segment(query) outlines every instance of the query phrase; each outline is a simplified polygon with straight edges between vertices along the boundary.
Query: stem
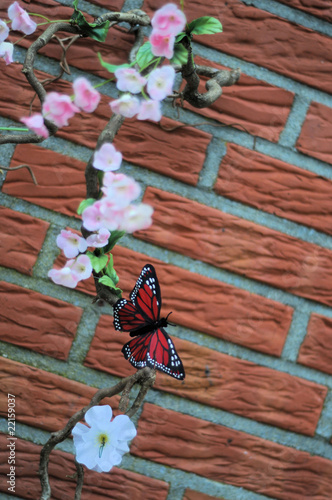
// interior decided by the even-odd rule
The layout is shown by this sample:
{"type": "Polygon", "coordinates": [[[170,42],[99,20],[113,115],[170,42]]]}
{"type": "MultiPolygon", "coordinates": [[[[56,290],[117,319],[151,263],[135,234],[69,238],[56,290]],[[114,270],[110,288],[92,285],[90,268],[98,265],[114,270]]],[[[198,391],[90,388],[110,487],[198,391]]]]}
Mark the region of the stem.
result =
{"type": "Polygon", "coordinates": [[[26,131],[30,130],[28,128],[14,127],[0,127],[0,130],[18,131],[26,131]]]}
{"type": "Polygon", "coordinates": [[[112,81],[114,81],[115,77],[113,77],[111,78],[93,86],[94,89],[95,87],[95,89],[100,87],[112,81]]]}
{"type": "MultiPolygon", "coordinates": [[[[38,23],[37,26],[42,26],[48,24],[50,24],[58,22],[64,22],[69,23],[70,21],[70,19],[66,19],[68,20],[49,20],[46,22],[42,23],[38,23]]],[[[43,17],[42,15],[41,17],[43,17]]]]}
{"type": "Polygon", "coordinates": [[[47,22],[51,22],[50,21],[46,16],[40,14],[32,13],[28,13],[29,16],[33,16],[42,18],[46,20],[47,22]]]}

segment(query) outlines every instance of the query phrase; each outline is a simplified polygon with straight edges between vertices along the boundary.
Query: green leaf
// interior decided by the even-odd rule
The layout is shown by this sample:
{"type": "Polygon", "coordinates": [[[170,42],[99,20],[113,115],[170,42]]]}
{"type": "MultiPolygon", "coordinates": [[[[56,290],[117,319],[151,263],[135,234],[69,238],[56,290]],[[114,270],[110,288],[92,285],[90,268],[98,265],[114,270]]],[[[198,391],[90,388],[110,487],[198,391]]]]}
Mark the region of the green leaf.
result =
{"type": "Polygon", "coordinates": [[[121,295],[122,291],[120,288],[116,287],[116,285],[110,277],[106,276],[102,276],[98,281],[108,287],[114,290],[117,294],[117,295],[121,295]]]}
{"type": "Polygon", "coordinates": [[[179,43],[183,38],[187,36],[188,35],[184,32],[182,32],[178,34],[175,39],[175,44],[179,43]]]}
{"type": "Polygon", "coordinates": [[[98,257],[91,253],[92,252],[87,252],[88,257],[90,258],[91,264],[94,270],[98,273],[107,265],[108,257],[107,255],[102,255],[98,257]]]}
{"type": "Polygon", "coordinates": [[[120,239],[126,234],[125,231],[120,231],[114,230],[116,231],[112,231],[108,241],[108,243],[106,247],[104,247],[104,252],[107,253],[111,250],[120,239]]]}
{"type": "Polygon", "coordinates": [[[101,55],[98,51],[97,55],[102,66],[106,69],[111,73],[115,73],[116,70],[122,68],[127,68],[132,66],[136,63],[134,62],[130,64],[114,65],[108,63],[103,60],[101,55]]]}
{"type": "Polygon", "coordinates": [[[87,22],[82,12],[77,9],[78,0],[75,0],[73,4],[75,9],[73,14],[71,17],[71,22],[78,25],[82,32],[84,36],[88,36],[100,42],[104,42],[107,36],[108,30],[111,21],[106,21],[102,24],[90,23],[87,22]]]}
{"type": "Polygon", "coordinates": [[[186,48],[180,43],[174,45],[174,53],[173,57],[170,61],[171,64],[178,65],[182,65],[187,63],[188,57],[188,52],[186,48]]]}
{"type": "Polygon", "coordinates": [[[149,42],[145,42],[140,48],[137,53],[136,60],[141,69],[147,67],[149,64],[156,57],[152,54],[151,47],[151,43],[149,42]]]}
{"type": "Polygon", "coordinates": [[[77,214],[80,215],[82,214],[85,209],[93,204],[96,200],[92,198],[88,198],[88,199],[83,200],[80,204],[77,210],[77,214]]]}
{"type": "Polygon", "coordinates": [[[188,30],[190,34],[202,35],[205,34],[213,34],[218,33],[223,31],[222,26],[219,20],[215,18],[207,16],[203,16],[191,22],[188,26],[188,30]]]}

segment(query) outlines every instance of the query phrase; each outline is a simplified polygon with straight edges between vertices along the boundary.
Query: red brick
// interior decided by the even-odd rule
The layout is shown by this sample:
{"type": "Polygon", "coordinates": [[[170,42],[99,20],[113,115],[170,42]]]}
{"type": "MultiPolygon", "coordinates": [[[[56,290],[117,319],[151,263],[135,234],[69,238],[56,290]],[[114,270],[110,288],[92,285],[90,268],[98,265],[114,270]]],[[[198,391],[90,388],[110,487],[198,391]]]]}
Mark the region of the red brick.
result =
{"type": "Polygon", "coordinates": [[[296,8],[308,13],[316,16],[320,18],[329,22],[332,22],[332,11],[331,4],[325,0],[279,0],[280,2],[285,4],[291,7],[296,8]]]}
{"type": "MultiPolygon", "coordinates": [[[[159,173],[193,185],[197,183],[199,173],[203,165],[206,154],[206,149],[211,139],[211,135],[191,127],[186,127],[179,130],[174,134],[161,129],[158,124],[146,121],[139,122],[134,118],[125,122],[114,142],[116,147],[123,153],[125,160],[159,173]]],[[[2,90],[2,103],[0,109],[0,114],[18,121],[21,117],[29,114],[29,103],[34,94],[21,73],[21,65],[11,64],[5,71],[0,73],[0,83],[2,90]]],[[[94,149],[97,139],[112,114],[109,106],[110,98],[103,95],[96,111],[92,114],[79,113],[70,120],[70,125],[59,130],[57,136],[94,149]]],[[[63,80],[59,80],[48,89],[67,94],[72,94],[72,86],[63,80]]],[[[175,126],[179,123],[164,117],[162,121],[164,126],[170,128],[175,126]]],[[[40,112],[40,107],[36,99],[32,110],[40,112]]],[[[36,71],[38,78],[45,78],[50,75],[36,71]]],[[[52,160],[51,164],[55,165],[56,161],[52,160]]],[[[59,158],[54,152],[55,159],[59,158]]],[[[9,179],[13,178],[11,172],[9,179]]]]}
{"type": "Polygon", "coordinates": [[[302,364],[327,373],[332,375],[332,319],[316,314],[312,314],[309,320],[307,334],[299,351],[298,362],[302,364]]]}
{"type": "MultiPolygon", "coordinates": [[[[109,474],[101,474],[84,468],[84,482],[81,500],[103,500],[107,491],[107,498],[111,500],[129,500],[166,500],[169,485],[163,481],[144,476],[139,474],[114,467],[109,474]]],[[[25,499],[35,499],[40,497],[41,491],[38,473],[39,456],[42,447],[18,438],[15,442],[16,460],[15,468],[16,481],[15,494],[25,499]]],[[[50,454],[49,475],[52,492],[52,500],[70,500],[74,498],[76,482],[71,478],[75,472],[74,457],[68,453],[56,450],[50,454]]],[[[9,471],[8,460],[7,436],[0,433],[0,473],[4,478],[9,471]]],[[[7,486],[4,480],[0,486],[0,491],[7,493],[7,486]]]]}
{"type": "Polygon", "coordinates": [[[328,163],[332,164],[332,117],[331,108],[316,102],[313,102],[309,109],[300,135],[296,145],[297,149],[304,154],[311,156],[328,163]]]}
{"type": "Polygon", "coordinates": [[[86,196],[85,179],[84,175],[85,163],[77,160],[43,148],[33,144],[21,144],[16,146],[14,154],[11,162],[11,167],[22,163],[23,159],[29,157],[29,163],[38,181],[38,186],[33,183],[31,177],[27,171],[19,170],[8,173],[3,189],[4,192],[13,196],[20,198],[48,209],[57,211],[66,215],[78,217],[76,211],[80,203],[86,196]]]}
{"type": "Polygon", "coordinates": [[[259,209],[316,229],[331,235],[332,231],[332,181],[309,171],[293,166],[281,161],[233,144],[227,144],[227,155],[222,160],[217,181],[214,188],[218,194],[255,207],[259,209]]]}
{"type": "MultiPolygon", "coordinates": [[[[49,225],[47,222],[41,220],[22,213],[17,212],[7,208],[0,207],[1,228],[0,249],[0,265],[14,269],[20,272],[31,276],[33,272],[33,267],[35,264],[44,241],[49,225]]],[[[25,170],[18,170],[24,175],[25,170]]]]}
{"type": "Polygon", "coordinates": [[[18,286],[0,281],[0,302],[1,306],[0,317],[0,339],[4,341],[30,349],[63,360],[67,359],[82,313],[82,309],[67,303],[18,286]]]}
{"type": "MultiPolygon", "coordinates": [[[[143,266],[148,262],[152,263],[156,268],[162,291],[163,303],[163,315],[173,310],[172,321],[178,324],[195,330],[199,330],[219,338],[256,350],[276,356],[280,356],[290,326],[293,309],[285,305],[203,276],[165,263],[147,256],[116,245],[113,252],[115,267],[120,278],[119,285],[124,292],[124,296],[128,296],[133,288],[143,266]]],[[[93,278],[78,283],[77,289],[95,296],[95,290],[93,278]]],[[[55,268],[63,267],[66,258],[62,257],[55,262],[55,268]]]]}
{"type": "MultiPolygon", "coordinates": [[[[240,78],[236,85],[229,87],[224,87],[222,95],[217,101],[207,108],[197,109],[190,105],[185,100],[184,107],[189,109],[202,115],[227,125],[247,131],[253,135],[265,138],[270,141],[277,142],[282,131],[286,123],[293,101],[294,94],[264,82],[248,76],[242,73],[240,78]]],[[[230,69],[200,57],[195,57],[195,63],[205,65],[219,69],[230,69]]],[[[207,78],[201,77],[201,83],[198,90],[203,93],[206,92],[205,85],[207,78]]]]}
{"type": "Polygon", "coordinates": [[[103,7],[110,11],[119,11],[122,9],[124,2],[124,0],[112,0],[110,3],[109,0],[90,0],[89,4],[90,3],[103,7]]]}
{"type": "Polygon", "coordinates": [[[302,500],[307,499],[330,500],[332,487],[332,461],[251,435],[193,417],[168,410],[146,403],[139,421],[137,435],[132,444],[131,452],[139,457],[196,474],[214,480],[244,488],[280,500],[302,500]]]}
{"type": "Polygon", "coordinates": [[[206,495],[201,493],[187,488],[183,497],[183,500],[224,500],[224,497],[213,497],[209,495],[206,495]]]}
{"type": "Polygon", "coordinates": [[[136,237],[191,257],[285,290],[291,293],[332,306],[332,251],[245,220],[173,194],[148,187],[143,200],[155,208],[153,219],[154,223],[149,229],[138,232],[136,237]],[[193,245],[194,240],[198,243],[193,245]]]}
{"type": "MultiPolygon", "coordinates": [[[[215,351],[181,339],[172,337],[173,341],[185,367],[186,377],[182,383],[158,371],[155,387],[178,396],[275,426],[313,436],[320,416],[327,391],[326,387],[311,382],[215,351]]],[[[124,344],[129,339],[128,335],[114,331],[112,316],[103,316],[99,323],[85,362],[87,366],[122,377],[130,375],[134,370],[128,362],[119,354],[124,344]]]]}
{"type": "MultiPolygon", "coordinates": [[[[7,393],[13,394],[16,398],[16,420],[28,425],[53,432],[63,428],[71,416],[90,402],[97,389],[90,387],[78,382],[11,360],[0,358],[0,416],[7,416],[7,393]]],[[[102,400],[102,404],[109,404],[115,411],[118,406],[118,396],[102,400]]]]}
{"type": "MultiPolygon", "coordinates": [[[[299,25],[290,22],[268,12],[255,7],[246,5],[239,0],[229,0],[225,2],[215,2],[211,5],[202,0],[191,0],[189,9],[184,8],[189,21],[202,16],[214,16],[222,22],[224,29],[223,34],[194,36],[194,40],[212,48],[269,69],[305,84],[332,94],[332,84],[330,76],[332,69],[332,42],[331,38],[299,25]]],[[[142,8],[150,13],[164,4],[164,0],[145,0],[142,8]]]]}

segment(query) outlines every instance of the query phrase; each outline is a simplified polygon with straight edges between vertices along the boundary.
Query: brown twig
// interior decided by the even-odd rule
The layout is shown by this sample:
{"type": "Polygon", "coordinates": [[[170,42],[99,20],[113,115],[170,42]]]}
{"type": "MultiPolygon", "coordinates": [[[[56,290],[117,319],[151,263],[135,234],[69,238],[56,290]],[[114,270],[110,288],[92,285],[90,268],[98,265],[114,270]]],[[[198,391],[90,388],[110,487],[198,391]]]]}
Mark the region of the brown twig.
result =
{"type": "Polygon", "coordinates": [[[36,178],[30,166],[26,164],[24,164],[14,167],[8,167],[0,166],[0,170],[12,171],[24,168],[27,168],[30,174],[35,185],[38,185],[36,178]]]}
{"type": "Polygon", "coordinates": [[[197,108],[203,108],[211,106],[222,94],[222,87],[226,86],[230,86],[236,83],[240,77],[241,73],[240,69],[232,70],[219,70],[205,66],[196,65],[193,58],[191,42],[186,36],[182,41],[182,43],[188,52],[187,62],[181,67],[177,66],[175,69],[181,72],[186,84],[185,88],[178,96],[190,103],[193,106],[197,108]],[[203,93],[198,92],[198,89],[200,81],[199,74],[210,78],[205,85],[207,92],[203,93]]]}
{"type": "Polygon", "coordinates": [[[82,465],[75,460],[75,464],[77,473],[77,482],[75,491],[75,495],[74,500],[80,500],[81,498],[82,491],[84,478],[84,470],[82,465]]]}

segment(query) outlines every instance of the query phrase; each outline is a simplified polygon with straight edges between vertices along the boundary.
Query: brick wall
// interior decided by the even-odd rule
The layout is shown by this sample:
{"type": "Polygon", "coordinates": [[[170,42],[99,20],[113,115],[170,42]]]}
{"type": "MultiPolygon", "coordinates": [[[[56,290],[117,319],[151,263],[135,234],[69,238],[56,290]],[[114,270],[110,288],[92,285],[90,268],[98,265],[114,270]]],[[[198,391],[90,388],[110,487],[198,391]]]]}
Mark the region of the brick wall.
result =
{"type": "MultiPolygon", "coordinates": [[[[136,421],[138,434],[120,467],[107,474],[87,473],[83,499],[147,500],[330,500],[332,488],[332,396],[332,46],[332,3],[322,0],[216,0],[209,5],[201,0],[185,0],[189,20],[206,14],[221,18],[224,34],[198,37],[195,45],[198,61],[217,67],[242,68],[239,84],[224,89],[223,96],[209,109],[197,110],[186,104],[179,114],[169,105],[165,105],[163,123],[168,129],[182,123],[188,126],[169,133],[153,123],[127,120],[114,142],[125,158],[124,170],[143,184],[143,199],[155,207],[154,226],[131,237],[126,236],[114,250],[114,262],[126,297],[144,264],[150,262],[156,266],[163,294],[163,313],[173,311],[170,331],[187,371],[183,383],[160,373],[136,421]]],[[[16,498],[37,499],[39,492],[37,473],[38,455],[50,432],[60,429],[74,412],[86,404],[99,387],[109,386],[134,370],[119,352],[129,335],[113,331],[111,308],[92,305],[93,284],[91,279],[72,291],[55,285],[45,276],[59,258],[54,239],[63,227],[80,228],[75,209],[85,195],[84,166],[110,113],[108,102],[118,94],[111,83],[101,89],[104,95],[94,116],[78,115],[54,137],[38,145],[0,146],[0,166],[12,167],[29,162],[38,181],[36,187],[27,171],[2,172],[0,261],[1,269],[0,297],[1,319],[0,332],[1,478],[7,474],[6,428],[7,393],[16,394],[17,475],[16,498]]],[[[68,93],[72,79],[87,72],[93,84],[108,76],[96,60],[98,50],[111,64],[125,61],[133,38],[118,27],[110,32],[105,45],[83,38],[67,53],[72,73],[56,84],[57,89],[68,93]]],[[[1,66],[0,126],[15,125],[28,108],[33,94],[20,72],[28,43],[21,39],[15,49],[15,65],[1,66]]],[[[74,498],[74,482],[65,476],[73,472],[72,441],[67,439],[51,457],[50,470],[54,499],[74,498]]],[[[30,0],[27,10],[63,20],[71,16],[71,0],[30,0]]],[[[93,0],[80,2],[80,7],[91,15],[141,5],[140,0],[93,0]]],[[[55,43],[44,49],[37,65],[39,76],[57,75],[60,51],[55,43]]],[[[150,13],[165,2],[161,0],[144,0],[143,8],[150,13]]],[[[11,0],[3,0],[0,7],[2,18],[11,0]]],[[[0,484],[1,498],[8,498],[4,480],[0,484]]],[[[111,405],[117,408],[118,398],[111,399],[111,405]]]]}

